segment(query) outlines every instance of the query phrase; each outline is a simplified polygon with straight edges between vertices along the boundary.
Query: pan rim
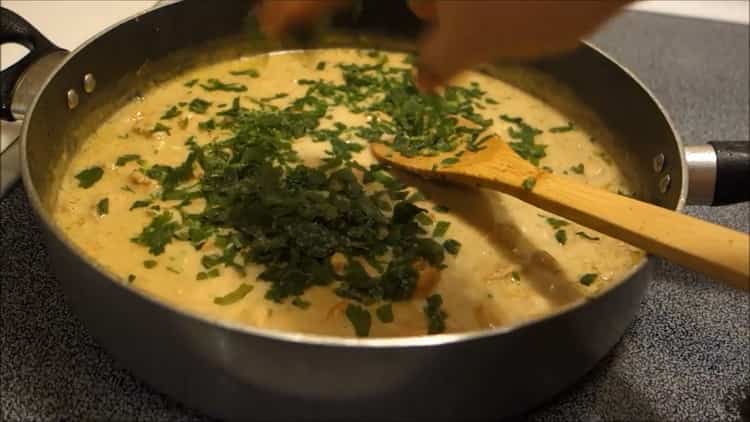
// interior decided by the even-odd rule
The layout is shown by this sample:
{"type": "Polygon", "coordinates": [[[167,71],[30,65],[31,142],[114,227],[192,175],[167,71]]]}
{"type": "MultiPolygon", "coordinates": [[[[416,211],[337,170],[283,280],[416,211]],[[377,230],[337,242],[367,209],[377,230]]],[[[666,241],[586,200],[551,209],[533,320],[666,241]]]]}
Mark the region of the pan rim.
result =
{"type": "MultiPolygon", "coordinates": [[[[55,68],[45,80],[30,106],[21,131],[21,164],[23,183],[34,212],[45,227],[57,240],[98,273],[119,288],[126,294],[133,294],[155,306],[180,317],[217,328],[228,330],[234,334],[258,336],[267,340],[322,347],[343,348],[353,347],[370,349],[427,347],[476,341],[511,333],[558,317],[573,311],[589,302],[601,300],[629,282],[639,273],[646,270],[653,257],[649,254],[633,267],[618,281],[609,285],[592,298],[581,298],[565,305],[548,314],[511,325],[491,329],[445,334],[386,338],[350,338],[267,329],[214,319],[186,310],[124,283],[114,274],[92,259],[69,239],[42,204],[38,193],[31,178],[28,157],[28,130],[37,104],[50,83],[69,62],[102,36],[117,29],[122,25],[161,8],[176,6],[180,3],[165,3],[122,20],[97,33],[68,54],[55,68]]],[[[680,154],[682,181],[679,199],[675,207],[676,211],[683,212],[688,188],[687,169],[684,154],[684,146],[666,110],[642,82],[628,69],[588,41],[581,41],[581,48],[588,48],[622,70],[656,106],[668,125],[680,154]]]]}

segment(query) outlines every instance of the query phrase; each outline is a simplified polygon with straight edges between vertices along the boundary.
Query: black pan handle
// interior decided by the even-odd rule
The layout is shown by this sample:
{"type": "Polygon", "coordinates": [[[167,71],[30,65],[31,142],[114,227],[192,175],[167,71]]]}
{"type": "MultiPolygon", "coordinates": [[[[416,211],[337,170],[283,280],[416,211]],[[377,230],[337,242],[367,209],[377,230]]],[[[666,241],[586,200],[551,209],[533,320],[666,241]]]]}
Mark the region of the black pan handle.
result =
{"type": "Polygon", "coordinates": [[[17,82],[28,68],[40,58],[55,51],[63,50],[55,45],[23,18],[10,10],[0,7],[0,44],[11,43],[21,44],[30,50],[28,54],[15,64],[0,72],[0,120],[15,121],[11,109],[12,99],[15,86],[17,82]]]}
{"type": "Polygon", "coordinates": [[[750,201],[750,142],[744,141],[729,141],[717,142],[713,141],[708,143],[714,148],[716,155],[716,179],[713,205],[724,205],[750,201]]]}

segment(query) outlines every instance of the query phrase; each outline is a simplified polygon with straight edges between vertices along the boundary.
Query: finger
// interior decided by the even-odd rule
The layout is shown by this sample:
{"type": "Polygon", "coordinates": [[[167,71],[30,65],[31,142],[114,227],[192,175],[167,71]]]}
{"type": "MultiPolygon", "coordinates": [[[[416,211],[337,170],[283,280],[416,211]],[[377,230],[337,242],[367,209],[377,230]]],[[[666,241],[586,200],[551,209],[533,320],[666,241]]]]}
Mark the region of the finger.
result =
{"type": "Polygon", "coordinates": [[[265,0],[261,4],[256,13],[261,29],[267,36],[277,38],[287,31],[296,26],[309,24],[325,15],[333,12],[347,6],[350,2],[346,0],[265,0]]]}
{"type": "Polygon", "coordinates": [[[562,5],[556,1],[520,1],[516,0],[492,1],[477,1],[466,0],[454,2],[445,1],[437,3],[438,23],[423,37],[420,47],[420,61],[418,65],[418,85],[426,90],[444,83],[457,73],[480,63],[496,59],[521,60],[562,53],[577,47],[581,37],[593,31],[601,23],[615,12],[625,1],[618,1],[598,3],[579,0],[571,0],[562,5]]]}
{"type": "Polygon", "coordinates": [[[409,0],[408,4],[410,8],[415,15],[421,19],[428,21],[433,21],[437,19],[437,8],[434,0],[409,0]]]}

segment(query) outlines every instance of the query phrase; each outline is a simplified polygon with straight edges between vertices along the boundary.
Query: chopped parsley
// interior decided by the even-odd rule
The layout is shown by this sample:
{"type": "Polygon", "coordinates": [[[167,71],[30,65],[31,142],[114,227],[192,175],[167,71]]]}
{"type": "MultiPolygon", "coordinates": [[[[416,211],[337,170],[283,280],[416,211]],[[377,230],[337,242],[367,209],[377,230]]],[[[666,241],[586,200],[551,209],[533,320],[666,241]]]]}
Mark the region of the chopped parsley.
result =
{"type": "Polygon", "coordinates": [[[554,229],[556,230],[560,228],[561,227],[569,225],[569,222],[559,219],[551,217],[545,217],[546,222],[554,229]]]}
{"type": "Polygon", "coordinates": [[[560,244],[565,245],[567,241],[567,234],[565,230],[561,229],[555,232],[555,238],[560,244]]]}
{"type": "Polygon", "coordinates": [[[198,272],[196,275],[196,280],[200,281],[212,278],[218,277],[219,275],[219,269],[217,268],[213,268],[213,269],[203,272],[205,271],[198,272]]]}
{"type": "Polygon", "coordinates": [[[443,303],[441,295],[437,294],[433,294],[426,299],[426,304],[423,309],[425,315],[427,320],[427,330],[428,334],[437,334],[445,332],[445,320],[447,317],[447,313],[441,308],[443,303]]]}
{"type": "Polygon", "coordinates": [[[152,204],[152,200],[136,200],[131,206],[129,210],[131,210],[139,208],[144,208],[149,206],[152,204]]]}
{"type": "Polygon", "coordinates": [[[182,114],[182,111],[178,109],[179,108],[175,105],[174,105],[168,109],[161,117],[160,119],[163,120],[168,120],[178,116],[182,114]]]}
{"type": "Polygon", "coordinates": [[[207,91],[221,91],[238,92],[242,92],[247,91],[247,86],[237,83],[224,83],[217,79],[212,78],[208,79],[206,84],[200,84],[201,88],[207,91]]]}
{"type": "Polygon", "coordinates": [[[147,269],[151,269],[157,266],[157,261],[153,260],[147,260],[143,261],[143,266],[147,269]]]}
{"type": "Polygon", "coordinates": [[[368,337],[371,325],[371,317],[370,312],[366,309],[357,305],[349,304],[345,310],[345,314],[354,328],[355,333],[357,337],[368,337]]]}
{"type": "Polygon", "coordinates": [[[136,154],[126,154],[121,156],[116,160],[115,165],[119,167],[123,166],[129,162],[134,161],[136,161],[140,159],[140,155],[136,154]]]}
{"type": "Polygon", "coordinates": [[[512,271],[511,274],[511,279],[514,281],[520,281],[521,279],[520,273],[517,271],[512,271]]]}
{"type": "Polygon", "coordinates": [[[394,316],[391,303],[387,303],[378,307],[375,311],[376,315],[381,322],[386,323],[390,323],[394,321],[394,316]]]}
{"type": "Polygon", "coordinates": [[[568,122],[567,126],[555,127],[549,129],[549,132],[554,133],[562,133],[572,131],[576,128],[572,122],[568,122]]]}
{"type": "Polygon", "coordinates": [[[427,199],[424,194],[418,191],[417,191],[412,194],[406,199],[409,202],[416,202],[423,201],[427,199]]]}
{"type": "Polygon", "coordinates": [[[577,174],[584,174],[585,168],[584,170],[584,165],[583,163],[579,163],[578,165],[570,167],[570,170],[577,174]]]}
{"type": "Polygon", "coordinates": [[[310,302],[303,299],[299,296],[295,296],[291,302],[292,305],[304,310],[308,308],[311,304],[310,302]]]}
{"type": "Polygon", "coordinates": [[[193,79],[184,83],[184,86],[188,87],[192,87],[200,80],[196,79],[193,79]]]}
{"type": "Polygon", "coordinates": [[[144,228],[142,232],[137,236],[130,240],[134,242],[148,247],[151,254],[155,255],[159,255],[164,252],[165,246],[172,241],[173,236],[179,227],[178,223],[172,220],[172,215],[170,211],[165,211],[152,220],[150,224],[144,228]]]}
{"type": "Polygon", "coordinates": [[[239,301],[245,297],[249,293],[254,289],[253,285],[243,283],[234,290],[226,295],[214,298],[213,301],[215,304],[224,306],[233,304],[239,301]]]}
{"type": "Polygon", "coordinates": [[[447,239],[443,244],[444,249],[449,253],[453,255],[457,255],[459,253],[461,245],[460,242],[457,241],[453,239],[447,239]]]}
{"type": "Polygon", "coordinates": [[[595,241],[597,241],[601,239],[598,237],[591,236],[582,231],[578,231],[580,232],[576,232],[576,235],[585,239],[595,241]]]}
{"type": "Polygon", "coordinates": [[[248,76],[252,78],[258,78],[260,75],[258,71],[254,69],[250,68],[251,69],[232,71],[228,72],[232,75],[237,76],[248,76]]]}
{"type": "Polygon", "coordinates": [[[199,114],[204,114],[212,104],[211,102],[204,100],[200,98],[194,98],[188,105],[188,109],[192,112],[199,114]]]}
{"type": "Polygon", "coordinates": [[[459,162],[459,158],[453,157],[448,157],[450,158],[443,159],[441,162],[442,165],[447,166],[455,164],[459,162]]]}
{"type": "Polygon", "coordinates": [[[511,127],[508,128],[508,133],[511,138],[517,140],[514,142],[510,142],[509,145],[518,155],[535,165],[538,166],[540,159],[546,156],[546,149],[547,145],[535,143],[535,136],[544,133],[540,130],[532,127],[525,123],[522,118],[518,117],[514,118],[507,115],[501,115],[500,119],[512,124],[517,128],[511,127]]]}
{"type": "Polygon", "coordinates": [[[136,278],[136,276],[132,274],[129,274],[127,278],[127,281],[130,283],[134,282],[136,278]]]}
{"type": "Polygon", "coordinates": [[[197,127],[201,130],[206,131],[211,131],[217,128],[216,123],[213,118],[203,122],[199,122],[197,127]]]}
{"type": "Polygon", "coordinates": [[[166,135],[171,135],[171,128],[161,123],[156,123],[154,127],[149,131],[153,134],[159,132],[165,132],[168,134],[166,135]]]}
{"type": "Polygon", "coordinates": [[[319,61],[316,66],[316,70],[320,71],[324,70],[326,66],[326,62],[324,61],[319,61]]]}
{"type": "Polygon", "coordinates": [[[594,281],[598,278],[598,274],[594,273],[589,273],[582,275],[579,280],[581,284],[586,285],[584,286],[589,286],[594,283],[594,281]]]}
{"type": "Polygon", "coordinates": [[[103,198],[98,202],[96,206],[97,213],[100,217],[109,213],[109,199],[107,198],[103,198]]]}
{"type": "Polygon", "coordinates": [[[93,166],[82,171],[75,176],[79,183],[78,186],[85,189],[89,188],[99,181],[103,175],[103,169],[98,166],[93,166]]]}
{"type": "Polygon", "coordinates": [[[438,221],[434,228],[433,233],[433,237],[444,237],[447,231],[450,226],[450,222],[444,221],[438,221]]]}
{"type": "Polygon", "coordinates": [[[522,188],[526,191],[532,191],[536,184],[536,180],[533,176],[528,178],[524,179],[521,185],[522,188]]]}

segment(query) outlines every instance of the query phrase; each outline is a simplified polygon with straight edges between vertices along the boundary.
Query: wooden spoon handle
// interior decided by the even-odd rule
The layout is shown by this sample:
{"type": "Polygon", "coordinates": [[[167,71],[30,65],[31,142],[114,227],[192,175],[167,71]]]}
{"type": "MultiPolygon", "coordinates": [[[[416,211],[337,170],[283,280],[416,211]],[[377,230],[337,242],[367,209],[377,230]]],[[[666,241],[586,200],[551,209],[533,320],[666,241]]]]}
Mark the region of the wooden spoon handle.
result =
{"type": "Polygon", "coordinates": [[[647,203],[569,180],[562,177],[546,174],[538,179],[532,191],[519,193],[518,197],[523,200],[660,256],[691,269],[705,273],[735,287],[750,291],[750,236],[733,230],[647,203]]]}

